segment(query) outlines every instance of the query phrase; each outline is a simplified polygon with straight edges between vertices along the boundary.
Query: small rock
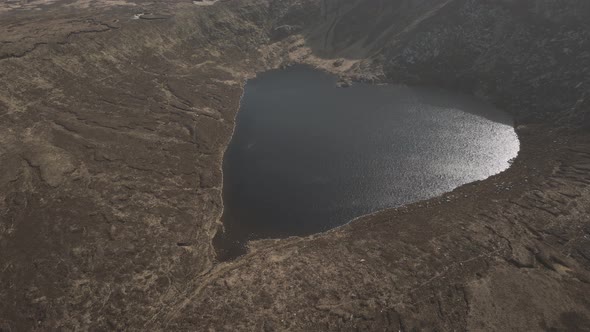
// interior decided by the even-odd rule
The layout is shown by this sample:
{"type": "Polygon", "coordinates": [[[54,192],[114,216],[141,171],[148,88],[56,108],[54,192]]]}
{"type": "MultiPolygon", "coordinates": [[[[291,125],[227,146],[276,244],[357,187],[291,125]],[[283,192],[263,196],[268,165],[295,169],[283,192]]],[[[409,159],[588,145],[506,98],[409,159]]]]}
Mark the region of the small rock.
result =
{"type": "Polygon", "coordinates": [[[350,78],[341,78],[337,83],[337,87],[340,88],[346,88],[351,86],[352,84],[352,80],[351,82],[350,78]]]}

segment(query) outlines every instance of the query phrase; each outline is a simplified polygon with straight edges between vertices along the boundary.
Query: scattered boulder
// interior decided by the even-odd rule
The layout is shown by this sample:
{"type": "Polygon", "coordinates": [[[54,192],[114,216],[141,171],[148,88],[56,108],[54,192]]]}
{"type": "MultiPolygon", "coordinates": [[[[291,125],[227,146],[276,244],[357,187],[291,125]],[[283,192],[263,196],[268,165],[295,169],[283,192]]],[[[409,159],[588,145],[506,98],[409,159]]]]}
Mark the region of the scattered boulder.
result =
{"type": "Polygon", "coordinates": [[[272,39],[275,40],[280,40],[300,31],[301,31],[302,27],[298,25],[283,25],[275,28],[273,32],[272,39]]]}
{"type": "Polygon", "coordinates": [[[342,88],[347,88],[351,86],[352,86],[352,80],[348,77],[342,77],[337,83],[337,87],[342,88]]]}

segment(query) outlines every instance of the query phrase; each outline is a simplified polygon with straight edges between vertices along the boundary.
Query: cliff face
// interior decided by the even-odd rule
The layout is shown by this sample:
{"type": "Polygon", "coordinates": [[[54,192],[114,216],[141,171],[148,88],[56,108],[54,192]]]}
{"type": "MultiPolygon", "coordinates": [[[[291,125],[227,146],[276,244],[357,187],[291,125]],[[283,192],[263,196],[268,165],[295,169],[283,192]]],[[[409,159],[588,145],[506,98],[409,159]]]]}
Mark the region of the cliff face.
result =
{"type": "Polygon", "coordinates": [[[208,5],[179,1],[59,1],[0,5],[0,330],[98,329],[111,330],[274,330],[411,329],[470,330],[581,329],[590,325],[589,284],[590,276],[589,179],[590,139],[581,126],[589,126],[590,5],[587,1],[445,0],[230,0],[208,5]],[[252,253],[233,262],[218,264],[211,241],[219,228],[221,209],[221,160],[233,127],[244,80],[257,72],[291,62],[305,62],[353,79],[435,85],[472,92],[516,114],[523,151],[510,170],[491,179],[461,188],[442,198],[367,217],[333,231],[312,237],[252,243],[252,253]]]}
{"type": "Polygon", "coordinates": [[[583,122],[585,112],[576,106],[586,98],[590,69],[590,29],[586,18],[590,16],[590,5],[583,1],[472,1],[466,0],[368,1],[321,1],[319,9],[316,4],[308,4],[308,11],[321,18],[307,29],[307,40],[315,55],[322,57],[341,57],[359,59],[358,76],[362,77],[374,72],[380,80],[416,84],[430,84],[463,90],[483,96],[514,113],[519,121],[550,121],[575,125],[583,122]]]}
{"type": "Polygon", "coordinates": [[[579,122],[584,111],[580,110],[576,115],[569,112],[584,95],[588,89],[588,79],[590,72],[590,31],[587,21],[582,18],[590,15],[590,8],[587,3],[559,3],[542,1],[461,1],[448,7],[401,44],[388,44],[383,53],[385,73],[389,76],[417,82],[430,81],[435,84],[461,88],[485,96],[516,114],[519,121],[544,121],[562,122],[566,117],[572,125],[579,122]]]}

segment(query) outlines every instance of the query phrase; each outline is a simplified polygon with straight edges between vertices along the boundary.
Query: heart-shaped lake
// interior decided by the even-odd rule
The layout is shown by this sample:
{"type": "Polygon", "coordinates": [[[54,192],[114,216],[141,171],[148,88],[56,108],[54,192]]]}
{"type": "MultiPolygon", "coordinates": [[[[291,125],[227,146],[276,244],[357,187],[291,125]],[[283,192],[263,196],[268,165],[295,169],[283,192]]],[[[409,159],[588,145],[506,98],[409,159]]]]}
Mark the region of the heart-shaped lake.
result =
{"type": "Polygon", "coordinates": [[[225,154],[223,169],[224,179],[223,189],[225,234],[219,234],[215,240],[221,257],[234,257],[248,239],[273,238],[316,233],[341,225],[361,215],[434,197],[464,184],[489,177],[506,169],[519,150],[519,142],[509,115],[473,97],[437,89],[384,85],[355,84],[349,88],[338,88],[335,76],[303,66],[295,66],[285,69],[266,72],[247,82],[237,118],[235,133],[225,154]]]}

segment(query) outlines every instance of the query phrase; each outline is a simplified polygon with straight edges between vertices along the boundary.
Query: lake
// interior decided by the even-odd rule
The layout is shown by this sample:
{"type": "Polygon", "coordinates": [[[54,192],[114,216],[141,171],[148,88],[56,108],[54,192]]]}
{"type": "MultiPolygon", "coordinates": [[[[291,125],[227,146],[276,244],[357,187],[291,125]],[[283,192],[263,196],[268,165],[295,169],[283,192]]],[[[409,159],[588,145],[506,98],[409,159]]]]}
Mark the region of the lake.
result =
{"type": "Polygon", "coordinates": [[[236,122],[235,132],[225,154],[223,166],[223,189],[224,211],[222,218],[226,231],[216,237],[215,242],[220,260],[228,259],[245,252],[244,245],[248,240],[307,235],[328,230],[343,224],[358,216],[434,197],[468,183],[486,178],[506,169],[519,150],[519,142],[510,116],[487,103],[468,95],[432,88],[356,83],[350,88],[338,88],[336,76],[304,66],[293,66],[288,68],[266,72],[247,82],[236,122]]]}

